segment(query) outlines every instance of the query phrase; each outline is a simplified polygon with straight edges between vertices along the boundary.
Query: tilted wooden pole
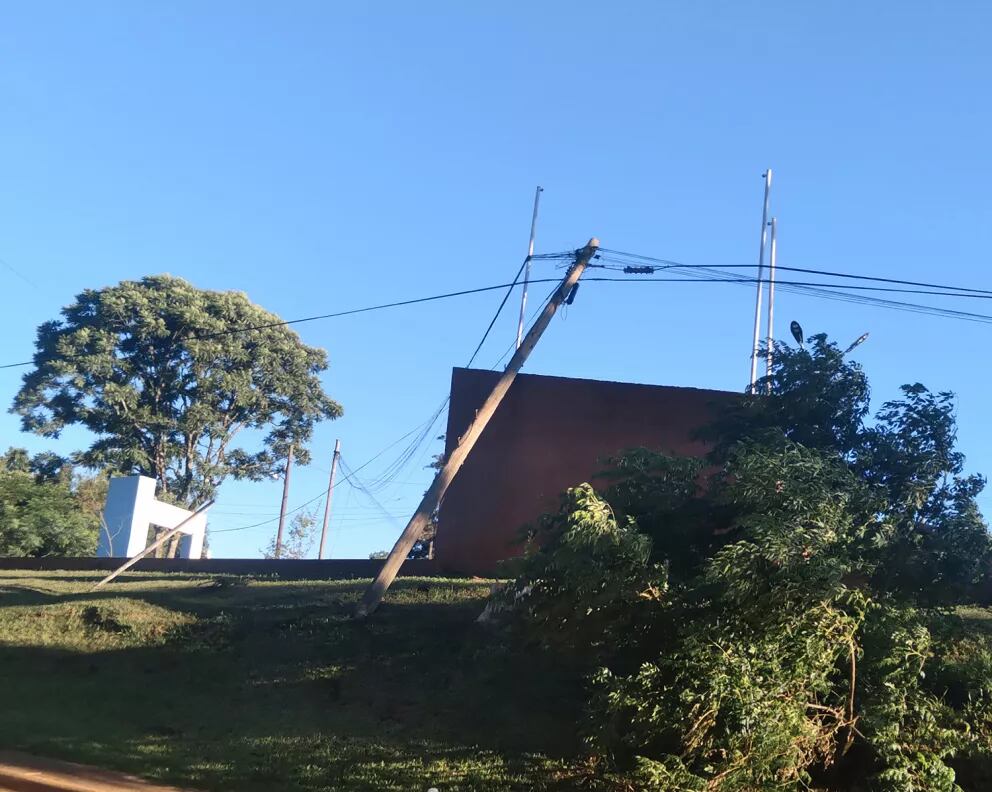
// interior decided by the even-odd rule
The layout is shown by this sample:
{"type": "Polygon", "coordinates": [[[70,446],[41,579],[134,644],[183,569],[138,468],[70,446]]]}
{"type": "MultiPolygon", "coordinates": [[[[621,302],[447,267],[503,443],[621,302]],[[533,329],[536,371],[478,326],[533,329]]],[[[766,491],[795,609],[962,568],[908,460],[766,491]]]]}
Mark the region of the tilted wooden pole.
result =
{"type": "Polygon", "coordinates": [[[589,262],[598,250],[599,242],[593,237],[585,247],[577,251],[575,261],[551,299],[525,337],[506,367],[497,383],[428,489],[416,511],[392,549],[375,579],[366,591],[355,612],[356,617],[365,617],[377,608],[417,539],[421,536],[449,486],[512,384],[516,376],[558,309],[575,287],[589,262]]]}
{"type": "Polygon", "coordinates": [[[333,494],[336,470],[340,454],[340,439],[337,439],[335,443],[330,472],[321,534],[319,546],[318,559],[323,559],[325,554],[325,548],[333,494]]]}
{"type": "Polygon", "coordinates": [[[290,481],[290,477],[293,459],[294,447],[292,443],[289,446],[285,467],[283,488],[274,554],[275,559],[281,558],[285,518],[287,509],[290,481]]]}
{"type": "Polygon", "coordinates": [[[155,550],[171,538],[177,535],[185,525],[211,506],[215,501],[211,499],[197,509],[174,528],[165,533],[155,541],[95,585],[94,590],[106,584],[134,565],[140,560],[155,550]]]}

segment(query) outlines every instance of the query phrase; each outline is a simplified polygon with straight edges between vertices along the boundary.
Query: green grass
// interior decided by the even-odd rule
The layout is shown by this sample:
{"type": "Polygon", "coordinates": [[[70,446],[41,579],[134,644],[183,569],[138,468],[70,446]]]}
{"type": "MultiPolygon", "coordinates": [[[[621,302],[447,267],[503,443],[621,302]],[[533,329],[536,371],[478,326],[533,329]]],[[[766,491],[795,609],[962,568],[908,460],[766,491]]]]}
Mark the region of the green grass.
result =
{"type": "Polygon", "coordinates": [[[185,575],[130,574],[93,593],[90,589],[99,576],[80,573],[0,572],[0,746],[132,772],[147,778],[207,790],[446,790],[587,789],[577,730],[582,683],[541,656],[506,650],[498,636],[474,624],[490,587],[486,582],[439,579],[400,580],[373,618],[357,623],[347,617],[365,582],[281,582],[185,575]]]}

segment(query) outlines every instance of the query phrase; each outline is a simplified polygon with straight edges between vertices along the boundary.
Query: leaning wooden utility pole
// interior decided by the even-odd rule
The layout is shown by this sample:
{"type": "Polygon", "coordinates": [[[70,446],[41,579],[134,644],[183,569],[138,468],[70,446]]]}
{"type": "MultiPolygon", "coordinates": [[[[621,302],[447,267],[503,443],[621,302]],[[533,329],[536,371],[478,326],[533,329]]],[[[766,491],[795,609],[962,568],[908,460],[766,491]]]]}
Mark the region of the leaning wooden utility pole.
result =
{"type": "Polygon", "coordinates": [[[340,439],[336,439],[331,466],[323,519],[318,555],[318,559],[324,559],[326,541],[333,493],[336,470],[340,454],[340,439]]]}
{"type": "Polygon", "coordinates": [[[516,376],[561,304],[569,297],[599,246],[599,240],[592,238],[585,247],[576,252],[575,261],[549,302],[524,338],[488,397],[438,473],[411,519],[392,549],[375,579],[366,591],[356,610],[356,617],[366,617],[377,608],[417,539],[421,536],[449,486],[512,384],[516,376]]]}
{"type": "Polygon", "coordinates": [[[281,557],[285,517],[287,509],[291,470],[293,458],[294,448],[292,442],[289,446],[285,467],[283,488],[276,540],[274,551],[274,557],[277,559],[281,557]]]}

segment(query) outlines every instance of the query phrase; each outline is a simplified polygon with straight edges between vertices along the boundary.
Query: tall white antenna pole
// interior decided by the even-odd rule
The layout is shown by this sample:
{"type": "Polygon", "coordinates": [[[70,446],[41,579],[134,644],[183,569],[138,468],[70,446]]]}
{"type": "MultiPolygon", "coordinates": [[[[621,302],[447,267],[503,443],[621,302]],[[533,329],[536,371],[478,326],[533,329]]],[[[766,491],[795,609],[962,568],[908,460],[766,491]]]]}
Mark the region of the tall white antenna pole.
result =
{"type": "MultiPolygon", "coordinates": [[[[766,377],[770,378],[773,365],[773,329],[774,315],[775,283],[777,256],[777,217],[772,217],[771,221],[769,267],[769,288],[767,322],[766,351],[766,377]]],[[[769,378],[767,389],[771,393],[771,382],[769,378]]]]}
{"type": "Polygon", "coordinates": [[[324,559],[327,535],[334,488],[336,469],[341,455],[340,450],[341,443],[340,439],[336,439],[333,453],[326,499],[318,553],[318,559],[324,559]]]}
{"type": "Polygon", "coordinates": [[[527,258],[525,264],[524,276],[519,319],[516,340],[516,349],[520,348],[523,339],[525,316],[529,279],[531,268],[531,261],[534,251],[540,195],[543,191],[543,187],[537,186],[535,194],[531,228],[527,258]]]}
{"type": "Polygon", "coordinates": [[[770,190],[772,181],[772,170],[768,169],[763,175],[765,180],[764,198],[761,227],[761,241],[759,255],[758,271],[756,287],[756,296],[753,341],[750,372],[750,383],[749,392],[754,393],[757,376],[758,354],[760,338],[761,308],[762,301],[764,265],[764,257],[767,238],[767,230],[770,190]]]}

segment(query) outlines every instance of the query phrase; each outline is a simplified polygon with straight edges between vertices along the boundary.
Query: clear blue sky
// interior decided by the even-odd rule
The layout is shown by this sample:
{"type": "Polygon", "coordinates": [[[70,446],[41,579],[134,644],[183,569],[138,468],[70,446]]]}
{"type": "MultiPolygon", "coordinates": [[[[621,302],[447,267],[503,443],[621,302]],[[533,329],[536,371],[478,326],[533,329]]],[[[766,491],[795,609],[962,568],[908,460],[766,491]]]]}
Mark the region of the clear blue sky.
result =
{"type": "MultiPolygon", "coordinates": [[[[525,252],[534,185],[544,185],[537,251],[572,249],[596,234],[607,247],[713,266],[755,262],[760,221],[761,172],[773,166],[781,264],[991,287],[992,106],[988,100],[992,9],[980,2],[795,3],[791,2],[463,3],[239,3],[6,3],[0,33],[0,271],[2,363],[30,358],[35,329],[83,289],[167,271],[208,289],[239,289],[286,319],[510,280],[525,252]]],[[[493,294],[299,326],[301,337],[331,354],[325,387],[345,408],[345,417],[316,431],[317,466],[294,473],[291,505],[321,492],[335,436],[352,468],[425,419],[446,394],[451,366],[465,363],[500,298],[493,294]]],[[[739,390],[746,384],[753,294],[733,285],[587,284],[564,321],[556,320],[526,368],[529,372],[739,390]]],[[[857,352],[872,380],[876,407],[907,380],[958,393],[961,446],[973,471],[992,471],[986,353],[992,327],[783,294],[777,308],[781,336],[792,318],[846,342],[869,330],[872,339],[857,352]]],[[[389,546],[431,476],[422,467],[438,442],[378,497],[397,520],[389,523],[357,491],[339,490],[331,554],[350,558],[389,546]]],[[[250,524],[277,512],[280,486],[226,483],[210,525],[216,529],[250,524]]],[[[214,536],[214,555],[255,555],[273,533],[272,525],[214,536]]],[[[0,442],[70,452],[85,440],[77,431],[54,443],[22,435],[14,416],[1,415],[0,442]]],[[[514,337],[515,311],[510,310],[481,358],[491,365],[514,337]]],[[[9,406],[23,370],[0,370],[0,401],[9,406]]],[[[986,301],[968,301],[962,308],[992,313],[986,301]]],[[[554,264],[542,264],[534,275],[551,276],[554,264]]]]}

